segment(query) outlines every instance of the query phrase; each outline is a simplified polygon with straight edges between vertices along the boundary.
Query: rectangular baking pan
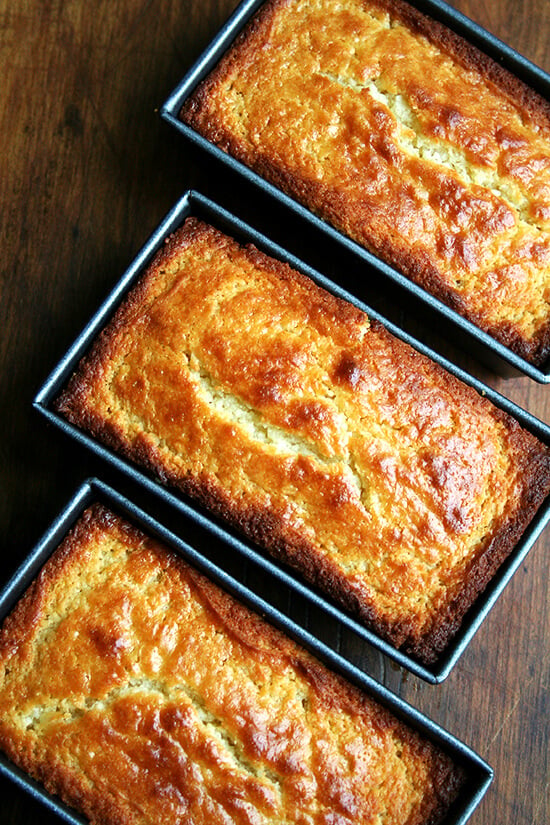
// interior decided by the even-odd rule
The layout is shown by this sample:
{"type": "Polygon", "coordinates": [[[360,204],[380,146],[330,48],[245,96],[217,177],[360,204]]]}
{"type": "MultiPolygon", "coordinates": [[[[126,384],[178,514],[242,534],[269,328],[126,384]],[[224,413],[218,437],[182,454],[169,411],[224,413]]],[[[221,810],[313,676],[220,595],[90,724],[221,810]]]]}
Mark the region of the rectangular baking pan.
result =
{"type": "MultiPolygon", "coordinates": [[[[434,742],[465,769],[467,778],[461,794],[442,825],[464,825],[480,801],[492,781],[493,771],[474,751],[368,676],[360,671],[226,573],[138,506],[109,486],[94,477],[80,487],[37,544],[24,563],[0,594],[0,623],[6,617],[68,531],[86,508],[96,501],[102,503],[178,553],[189,563],[253,610],[261,615],[311,652],[331,669],[339,673],[424,736],[434,742]]],[[[73,811],[16,768],[7,758],[0,754],[0,771],[60,815],[66,821],[75,825],[83,825],[87,821],[73,811]]]]}
{"type": "Polygon", "coordinates": [[[350,629],[402,666],[431,683],[441,682],[448,674],[505,586],[550,518],[550,497],[545,501],[519,543],[500,569],[497,575],[466,616],[461,630],[436,664],[428,667],[388,644],[311,586],[304,584],[295,573],[291,573],[281,564],[275,562],[260,550],[219,522],[182,494],[164,487],[145,471],[119,456],[67,421],[52,409],[52,403],[101,329],[162,244],[165,238],[191,215],[209,222],[241,242],[251,242],[271,256],[284,261],[329,291],[365,311],[372,320],[377,319],[393,334],[432,359],[512,415],[543,442],[550,445],[550,428],[497,393],[441,357],[402,331],[371,308],[360,302],[343,289],[297,259],[218,205],[195,191],[186,193],[171,210],[64,357],[52,372],[34,400],[35,408],[52,423],[152,493],[184,512],[198,523],[229,542],[235,552],[252,561],[273,579],[296,591],[342,625],[350,629]]]}
{"type": "MultiPolygon", "coordinates": [[[[506,377],[523,374],[540,383],[550,383],[550,358],[540,367],[531,364],[442,302],[404,276],[398,271],[328,224],[242,163],[217,147],[181,121],[178,116],[181,107],[197,86],[210,72],[249,20],[262,4],[263,0],[244,0],[161,107],[161,116],[193,144],[242,176],[273,199],[291,210],[295,216],[309,224],[352,253],[361,263],[368,265],[368,278],[375,278],[392,289],[396,298],[409,307],[412,300],[428,325],[432,325],[452,342],[459,341],[461,345],[498,373],[506,377]]],[[[505,67],[544,97],[550,99],[550,76],[485,30],[440,0],[407,0],[411,5],[450,28],[505,67]]]]}

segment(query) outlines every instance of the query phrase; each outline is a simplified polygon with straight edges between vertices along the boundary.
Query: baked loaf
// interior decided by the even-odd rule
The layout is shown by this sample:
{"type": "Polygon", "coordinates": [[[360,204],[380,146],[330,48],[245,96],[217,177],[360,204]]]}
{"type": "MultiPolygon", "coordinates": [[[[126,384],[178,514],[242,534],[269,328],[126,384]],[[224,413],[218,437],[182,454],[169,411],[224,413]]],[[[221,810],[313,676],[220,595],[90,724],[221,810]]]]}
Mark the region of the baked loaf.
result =
{"type": "Polygon", "coordinates": [[[390,334],[354,306],[327,293],[304,276],[250,246],[244,247],[214,228],[191,217],[166,244],[68,384],[55,406],[66,418],[132,460],[152,470],[155,476],[196,498],[330,594],[390,642],[427,662],[434,661],[458,626],[464,613],[516,542],[550,486],[548,449],[492,404],[390,334]]]}
{"type": "Polygon", "coordinates": [[[446,303],[527,360],[540,365],[548,355],[550,346],[550,104],[458,36],[399,0],[275,0],[266,4],[212,73],[183,106],[180,119],[446,303]]]}
{"type": "Polygon", "coordinates": [[[0,744],[12,760],[92,820],[103,825],[173,824],[248,825],[263,823],[365,825],[424,825],[438,823],[460,787],[463,774],[448,756],[218,588],[175,555],[99,504],[86,512],[6,622],[0,635],[0,744]]]}

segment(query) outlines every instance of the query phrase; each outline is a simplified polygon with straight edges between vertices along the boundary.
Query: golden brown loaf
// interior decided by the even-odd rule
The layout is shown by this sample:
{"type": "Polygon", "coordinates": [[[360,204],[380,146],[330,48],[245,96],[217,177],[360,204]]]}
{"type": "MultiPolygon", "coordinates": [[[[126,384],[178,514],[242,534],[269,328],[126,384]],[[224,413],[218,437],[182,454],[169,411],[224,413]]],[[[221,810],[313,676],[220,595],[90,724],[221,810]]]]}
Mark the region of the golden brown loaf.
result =
{"type": "Polygon", "coordinates": [[[550,105],[462,39],[398,0],[276,0],[266,3],[255,20],[181,110],[182,120],[432,293],[528,360],[540,364],[550,353],[550,105]]]}
{"type": "Polygon", "coordinates": [[[188,566],[181,559],[103,507],[95,504],[86,512],[7,621],[0,634],[0,746],[20,766],[97,824],[106,825],[260,825],[270,823],[285,825],[426,825],[438,822],[461,785],[461,771],[442,752],[342,678],[330,672],[315,659],[188,566]]]}
{"type": "Polygon", "coordinates": [[[459,625],[462,615],[516,542],[549,487],[549,458],[547,449],[491,403],[397,339],[355,307],[317,287],[312,281],[250,246],[244,247],[212,227],[191,218],[166,244],[69,383],[56,406],[70,420],[170,484],[195,497],[329,593],[390,642],[427,661],[433,661],[459,625]]]}

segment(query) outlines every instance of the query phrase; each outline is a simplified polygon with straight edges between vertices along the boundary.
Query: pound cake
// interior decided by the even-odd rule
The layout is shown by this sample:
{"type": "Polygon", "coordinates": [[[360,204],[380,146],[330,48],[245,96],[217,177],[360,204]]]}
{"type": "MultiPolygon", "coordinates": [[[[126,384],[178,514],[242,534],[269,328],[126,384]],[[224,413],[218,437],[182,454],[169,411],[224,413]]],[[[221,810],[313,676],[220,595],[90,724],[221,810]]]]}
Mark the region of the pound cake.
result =
{"type": "Polygon", "coordinates": [[[180,110],[181,120],[484,330],[528,361],[540,365],[550,352],[550,104],[464,40],[400,0],[274,0],[266,3],[207,79],[195,91],[180,110]]]}
{"type": "Polygon", "coordinates": [[[127,458],[147,468],[155,477],[195,498],[330,595],[381,636],[424,661],[434,661],[454,634],[465,612],[519,538],[550,486],[550,457],[547,448],[494,405],[391,334],[350,303],[332,295],[285,264],[195,218],[190,218],[169,238],[53,404],[63,416],[127,458]]]}
{"type": "Polygon", "coordinates": [[[175,554],[98,503],[87,510],[6,621],[0,634],[0,745],[18,765],[98,825],[181,825],[258,825],[277,822],[281,825],[433,825],[440,822],[463,783],[463,771],[448,755],[219,588],[175,554]]]}

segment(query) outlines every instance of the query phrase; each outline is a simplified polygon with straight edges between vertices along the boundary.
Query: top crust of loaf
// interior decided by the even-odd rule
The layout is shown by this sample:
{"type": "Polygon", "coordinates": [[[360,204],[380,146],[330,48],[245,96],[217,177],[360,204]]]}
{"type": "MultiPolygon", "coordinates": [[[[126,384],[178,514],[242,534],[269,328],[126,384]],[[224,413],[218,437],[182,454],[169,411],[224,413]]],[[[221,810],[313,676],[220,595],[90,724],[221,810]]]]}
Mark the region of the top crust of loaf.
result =
{"type": "Polygon", "coordinates": [[[247,825],[266,822],[354,825],[434,825],[440,821],[463,781],[463,772],[447,755],[224,592],[173,553],[98,503],[87,510],[0,630],[0,746],[22,768],[92,820],[103,825],[138,825],[192,822],[196,825],[247,825]]]}
{"type": "Polygon", "coordinates": [[[218,65],[182,107],[181,119],[362,245],[389,263],[528,361],[542,365],[550,351],[549,277],[550,267],[550,104],[465,40],[400,0],[276,0],[266,3],[218,65]]]}
{"type": "Polygon", "coordinates": [[[391,335],[354,306],[327,293],[304,276],[250,246],[244,247],[212,227],[191,217],[168,241],[94,346],[55,405],[63,415],[162,480],[192,496],[315,583],[388,641],[426,662],[435,661],[459,627],[464,614],[518,540],[550,487],[549,451],[513,419],[432,362],[391,335]]]}

